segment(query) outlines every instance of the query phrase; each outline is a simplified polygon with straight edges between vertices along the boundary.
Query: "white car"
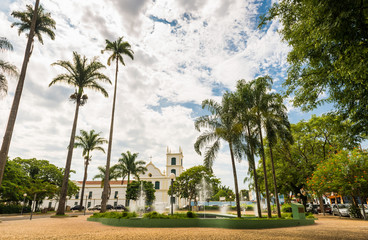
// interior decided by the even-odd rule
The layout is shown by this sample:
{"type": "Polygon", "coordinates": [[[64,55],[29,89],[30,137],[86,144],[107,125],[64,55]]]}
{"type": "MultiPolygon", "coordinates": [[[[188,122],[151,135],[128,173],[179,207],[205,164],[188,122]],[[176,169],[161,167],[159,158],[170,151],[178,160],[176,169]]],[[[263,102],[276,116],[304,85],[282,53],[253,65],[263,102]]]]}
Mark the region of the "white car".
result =
{"type": "Polygon", "coordinates": [[[340,216],[344,216],[348,217],[350,216],[349,211],[349,209],[350,205],[348,204],[337,204],[339,205],[334,204],[332,209],[332,213],[335,217],[337,215],[340,216]]]}

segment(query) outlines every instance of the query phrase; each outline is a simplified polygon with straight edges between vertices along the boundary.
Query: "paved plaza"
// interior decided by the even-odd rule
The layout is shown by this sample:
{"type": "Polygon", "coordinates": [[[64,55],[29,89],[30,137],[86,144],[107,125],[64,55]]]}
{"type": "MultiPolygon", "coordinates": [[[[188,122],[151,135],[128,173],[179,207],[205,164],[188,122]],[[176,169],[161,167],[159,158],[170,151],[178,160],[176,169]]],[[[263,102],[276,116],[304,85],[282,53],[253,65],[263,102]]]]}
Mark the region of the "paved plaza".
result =
{"type": "Polygon", "coordinates": [[[87,216],[82,216],[67,218],[39,218],[32,220],[3,221],[0,225],[0,239],[76,239],[80,240],[85,239],[148,239],[152,240],[157,239],[161,240],[166,239],[247,239],[291,239],[295,240],[300,239],[311,239],[315,240],[320,239],[328,240],[343,239],[368,239],[368,221],[352,220],[347,218],[339,219],[338,217],[326,216],[319,216],[319,220],[312,226],[256,230],[238,230],[207,228],[177,228],[173,229],[159,228],[130,228],[106,226],[99,223],[86,221],[87,216]]]}

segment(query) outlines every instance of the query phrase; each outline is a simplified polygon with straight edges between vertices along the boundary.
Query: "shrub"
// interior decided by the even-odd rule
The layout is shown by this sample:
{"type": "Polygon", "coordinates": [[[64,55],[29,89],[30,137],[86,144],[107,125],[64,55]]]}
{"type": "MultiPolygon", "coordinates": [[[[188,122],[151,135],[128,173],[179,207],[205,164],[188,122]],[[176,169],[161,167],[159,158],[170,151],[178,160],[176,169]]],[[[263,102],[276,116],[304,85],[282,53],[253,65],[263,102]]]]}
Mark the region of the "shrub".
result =
{"type": "Polygon", "coordinates": [[[95,218],[112,218],[123,219],[127,219],[137,217],[137,214],[135,212],[129,213],[131,212],[107,212],[103,213],[95,213],[90,217],[95,218]]]}
{"type": "Polygon", "coordinates": [[[189,218],[197,218],[197,214],[195,212],[189,211],[186,213],[186,217],[189,218]]]}
{"type": "Polygon", "coordinates": [[[360,209],[355,206],[356,205],[352,203],[352,205],[351,203],[348,209],[349,213],[349,215],[353,218],[360,218],[361,216],[361,214],[360,209]]]}
{"type": "Polygon", "coordinates": [[[168,215],[157,213],[159,212],[154,211],[152,212],[150,212],[143,215],[143,218],[156,219],[168,219],[169,217],[168,215]]]}
{"type": "MultiPolygon", "coordinates": [[[[0,204],[0,214],[6,214],[17,213],[21,213],[22,209],[22,205],[16,204],[10,204],[4,205],[6,204],[0,204]]],[[[23,211],[24,213],[29,212],[31,211],[31,207],[29,206],[24,206],[23,211]]]]}
{"type": "Polygon", "coordinates": [[[291,213],[292,212],[291,205],[289,204],[283,204],[281,208],[281,212],[286,213],[291,213]]]}
{"type": "Polygon", "coordinates": [[[245,210],[251,211],[254,210],[254,206],[252,203],[251,205],[247,205],[245,206],[245,210]]]}
{"type": "Polygon", "coordinates": [[[292,213],[282,213],[281,216],[282,219],[292,219],[293,217],[292,213]]]}
{"type": "Polygon", "coordinates": [[[218,210],[219,208],[219,206],[215,205],[211,206],[205,206],[205,209],[208,210],[218,210]]]}

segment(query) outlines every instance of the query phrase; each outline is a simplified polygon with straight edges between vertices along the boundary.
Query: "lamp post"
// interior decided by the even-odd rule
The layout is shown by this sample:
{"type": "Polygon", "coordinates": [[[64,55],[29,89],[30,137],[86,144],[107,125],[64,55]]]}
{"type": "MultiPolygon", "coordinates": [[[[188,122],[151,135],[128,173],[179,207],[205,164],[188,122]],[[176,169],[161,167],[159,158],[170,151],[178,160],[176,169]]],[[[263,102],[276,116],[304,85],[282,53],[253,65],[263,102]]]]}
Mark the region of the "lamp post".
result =
{"type": "Polygon", "coordinates": [[[171,200],[170,198],[171,206],[171,215],[173,215],[173,183],[175,178],[175,174],[173,173],[171,173],[169,177],[170,177],[171,181],[171,200]]]}
{"type": "Polygon", "coordinates": [[[23,215],[23,210],[25,203],[25,199],[27,195],[27,193],[24,193],[23,196],[24,196],[23,203],[21,211],[21,215],[23,215]]]}

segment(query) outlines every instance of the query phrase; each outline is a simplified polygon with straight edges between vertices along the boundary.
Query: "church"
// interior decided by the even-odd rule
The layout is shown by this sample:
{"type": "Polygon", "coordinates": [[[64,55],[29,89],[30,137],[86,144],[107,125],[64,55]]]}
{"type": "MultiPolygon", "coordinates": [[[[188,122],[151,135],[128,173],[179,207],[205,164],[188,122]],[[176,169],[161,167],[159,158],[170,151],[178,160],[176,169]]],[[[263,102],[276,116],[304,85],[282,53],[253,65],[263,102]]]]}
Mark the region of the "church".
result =
{"type": "MultiPolygon", "coordinates": [[[[145,181],[152,182],[156,191],[154,204],[166,207],[170,205],[168,192],[171,180],[170,175],[172,172],[175,176],[179,176],[183,171],[183,153],[180,146],[178,152],[172,152],[167,146],[166,159],[166,168],[162,171],[156,167],[152,161],[152,159],[146,166],[147,170],[144,174],[139,176],[140,180],[145,181]]],[[[89,208],[101,204],[102,199],[101,199],[103,188],[101,181],[86,181],[84,201],[83,205],[89,208]]],[[[115,207],[118,205],[125,205],[127,185],[127,181],[121,182],[123,181],[110,181],[111,191],[110,197],[107,203],[115,207]]],[[[72,207],[80,204],[80,195],[83,181],[73,181],[80,189],[78,193],[70,198],[68,196],[66,206],[72,207]]],[[[41,208],[57,208],[58,203],[58,199],[45,199],[42,204],[41,208]]],[[[175,207],[182,207],[185,203],[185,199],[178,199],[174,197],[173,199],[175,207]]],[[[135,201],[130,200],[130,206],[134,207],[135,201]]]]}

